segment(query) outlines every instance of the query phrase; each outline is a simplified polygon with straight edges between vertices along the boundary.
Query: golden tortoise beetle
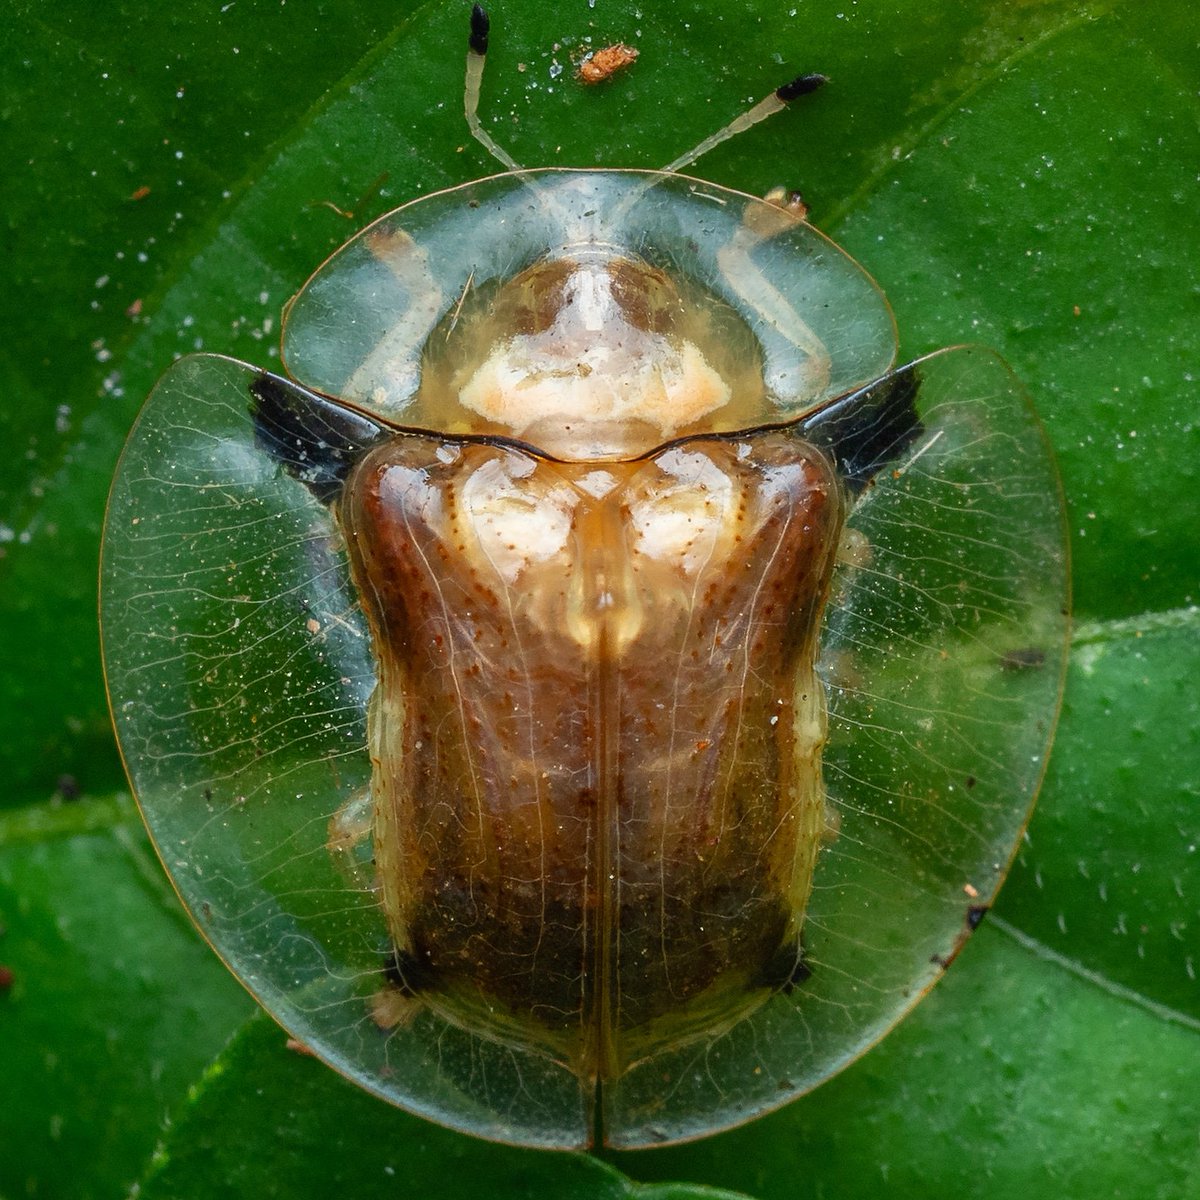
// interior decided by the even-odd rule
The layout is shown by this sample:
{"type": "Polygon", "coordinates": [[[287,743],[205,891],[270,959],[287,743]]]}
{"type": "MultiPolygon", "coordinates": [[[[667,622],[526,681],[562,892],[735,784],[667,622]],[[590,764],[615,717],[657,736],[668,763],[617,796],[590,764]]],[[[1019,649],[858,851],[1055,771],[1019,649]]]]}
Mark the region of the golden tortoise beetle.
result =
{"type": "Polygon", "coordinates": [[[103,552],[102,625],[113,714],[133,785],[163,862],[204,935],[271,1014],[326,1061],[371,1091],[437,1121],[503,1141],[543,1146],[640,1145],[693,1138],[763,1113],[822,1081],[876,1041],[936,980],[998,888],[1032,803],[1056,715],[1066,632],[1063,510],[1042,432],[1013,375],[990,351],[958,347],[895,370],[891,311],[870,277],[786,202],[761,201],[675,172],[816,81],[790,84],[663,171],[524,170],[491,141],[476,117],[488,22],[476,7],[467,69],[466,118],[509,172],[414,201],[361,231],[312,277],[288,308],[283,345],[289,379],[213,354],[181,359],[156,386],[132,433],[112,488],[103,552]]]}

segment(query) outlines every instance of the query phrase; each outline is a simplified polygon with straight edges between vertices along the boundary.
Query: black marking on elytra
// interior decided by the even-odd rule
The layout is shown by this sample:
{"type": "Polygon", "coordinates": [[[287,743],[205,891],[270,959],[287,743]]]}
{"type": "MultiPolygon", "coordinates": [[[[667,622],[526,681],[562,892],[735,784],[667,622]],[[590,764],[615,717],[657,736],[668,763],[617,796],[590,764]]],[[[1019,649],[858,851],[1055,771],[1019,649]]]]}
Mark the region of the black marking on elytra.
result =
{"type": "Polygon", "coordinates": [[[785,994],[790,994],[793,989],[808,981],[812,976],[813,972],[801,950],[800,956],[795,959],[792,971],[782,989],[785,994]]]}
{"type": "Polygon", "coordinates": [[[915,407],[921,383],[918,371],[910,364],[849,395],[840,398],[806,419],[800,427],[805,438],[829,454],[852,494],[859,496],[879,471],[896,462],[924,429],[915,407]]]}
{"type": "Polygon", "coordinates": [[[828,77],[818,73],[813,73],[799,76],[778,88],[775,93],[776,98],[785,103],[816,91],[828,82],[828,77]]]}
{"type": "Polygon", "coordinates": [[[422,991],[426,991],[435,983],[435,973],[430,965],[419,956],[402,949],[396,948],[388,955],[383,971],[384,977],[390,985],[409,998],[416,998],[422,991]]]}
{"type": "Polygon", "coordinates": [[[790,995],[794,989],[807,981],[812,975],[812,970],[806,960],[802,942],[785,942],[761,968],[754,980],[756,986],[764,987],[790,995]]]}
{"type": "Polygon", "coordinates": [[[305,487],[322,503],[331,504],[338,499],[351,468],[378,442],[392,436],[390,430],[382,424],[281,377],[263,371],[249,385],[257,444],[305,487]]]}
{"type": "Polygon", "coordinates": [[[481,56],[486,55],[488,50],[488,39],[490,27],[490,18],[482,6],[477,3],[472,8],[470,20],[469,48],[472,53],[481,56]]]}

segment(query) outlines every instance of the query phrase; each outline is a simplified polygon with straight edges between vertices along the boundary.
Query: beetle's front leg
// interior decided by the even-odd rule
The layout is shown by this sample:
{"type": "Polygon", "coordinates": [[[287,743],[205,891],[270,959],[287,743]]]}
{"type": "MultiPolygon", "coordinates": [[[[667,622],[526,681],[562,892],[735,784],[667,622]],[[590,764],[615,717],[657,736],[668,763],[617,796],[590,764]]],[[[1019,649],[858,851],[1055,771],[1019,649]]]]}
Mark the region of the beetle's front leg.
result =
{"type": "Polygon", "coordinates": [[[759,247],[804,221],[808,210],[799,194],[779,187],[768,192],[762,204],[747,204],[741,224],[728,243],[717,251],[717,261],[727,286],[742,302],[749,317],[770,327],[802,356],[799,367],[772,359],[776,357],[767,345],[766,381],[776,393],[798,399],[806,397],[817,398],[826,390],[831,372],[829,351],[788,299],[768,279],[753,257],[759,247]]]}
{"type": "Polygon", "coordinates": [[[397,309],[402,314],[366,357],[344,386],[343,396],[385,408],[403,403],[415,391],[419,381],[421,353],[446,304],[445,295],[434,276],[427,252],[404,229],[384,225],[367,235],[365,243],[371,254],[391,272],[396,282],[403,290],[408,302],[397,309]]]}

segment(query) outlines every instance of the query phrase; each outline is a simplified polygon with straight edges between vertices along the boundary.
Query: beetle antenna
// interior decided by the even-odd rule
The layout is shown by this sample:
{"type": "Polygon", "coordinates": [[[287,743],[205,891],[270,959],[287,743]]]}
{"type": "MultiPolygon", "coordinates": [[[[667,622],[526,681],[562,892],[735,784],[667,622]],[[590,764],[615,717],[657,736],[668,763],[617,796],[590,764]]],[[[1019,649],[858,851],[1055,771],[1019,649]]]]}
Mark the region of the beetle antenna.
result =
{"type": "Polygon", "coordinates": [[[798,77],[785,84],[738,116],[727,125],[705,139],[686,153],[678,157],[662,169],[666,172],[674,172],[700,158],[721,143],[743,132],[759,122],[784,109],[792,100],[815,91],[829,81],[823,74],[807,74],[798,77]]]}
{"type": "Polygon", "coordinates": [[[481,83],[488,47],[488,36],[490,28],[490,18],[480,4],[474,3],[471,14],[465,82],[464,107],[466,120],[472,134],[491,154],[511,171],[520,172],[524,170],[482,127],[478,115],[481,83]]]}

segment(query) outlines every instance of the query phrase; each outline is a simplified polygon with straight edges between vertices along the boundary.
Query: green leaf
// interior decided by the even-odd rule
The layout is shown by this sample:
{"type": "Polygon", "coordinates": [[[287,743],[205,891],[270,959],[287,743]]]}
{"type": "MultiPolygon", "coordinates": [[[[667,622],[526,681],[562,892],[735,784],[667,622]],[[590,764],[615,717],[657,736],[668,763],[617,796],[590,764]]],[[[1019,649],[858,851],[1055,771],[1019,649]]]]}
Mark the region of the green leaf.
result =
{"type": "Polygon", "coordinates": [[[0,959],[13,977],[0,1002],[0,1105],[0,1195],[121,1196],[153,1150],[167,1114],[253,1005],[233,980],[224,974],[182,915],[128,800],[121,804],[95,803],[36,809],[0,820],[0,959]]]}
{"type": "Polygon", "coordinates": [[[1147,619],[1087,626],[1078,631],[1057,750],[1050,764],[1045,794],[1004,897],[1003,911],[1015,925],[1056,953],[1153,1002],[1200,1022],[1200,698],[1195,683],[1200,666],[1200,615],[1192,610],[1147,619]]]}
{"type": "MultiPolygon", "coordinates": [[[[819,1092],[739,1132],[617,1161],[626,1177],[728,1187],[756,1195],[1194,1196],[1198,1190],[1200,859],[1194,508],[1197,480],[1197,63],[1192,7],[1184,3],[816,3],[548,6],[512,0],[496,9],[483,110],[497,137],[528,163],[659,165],[798,71],[825,70],[832,86],[696,164],[695,173],[755,193],[779,183],[803,187],[815,219],[875,273],[894,303],[906,356],[966,339],[995,345],[1029,384],[1059,458],[1070,510],[1079,616],[1062,730],[1039,811],[999,909],[938,989],[894,1037],[819,1092]],[[636,43],[640,61],[599,89],[574,84],[571,57],[585,39],[636,43]]],[[[176,3],[161,13],[121,2],[101,9],[76,2],[11,5],[3,61],[0,149],[7,164],[0,431],[10,451],[0,489],[0,705],[6,817],[0,823],[0,960],[14,975],[0,1002],[0,1193],[116,1197],[141,1178],[149,1195],[228,1194],[227,1177],[263,1193],[317,1197],[342,1180],[367,1195],[400,1191],[670,1196],[697,1191],[637,1190],[608,1166],[579,1156],[523,1155],[434,1129],[351,1090],[257,1018],[207,1070],[250,1006],[179,913],[113,793],[121,786],[100,680],[94,612],[95,560],[108,479],[142,396],[173,355],[200,345],[271,365],[280,305],[353,227],[408,197],[496,169],[461,127],[464,6],[353,0],[335,6],[176,3]],[[75,775],[86,794],[74,804],[44,804],[62,774],[75,775]],[[320,202],[357,210],[349,223],[320,202]]]]}

